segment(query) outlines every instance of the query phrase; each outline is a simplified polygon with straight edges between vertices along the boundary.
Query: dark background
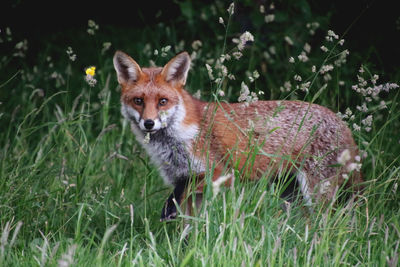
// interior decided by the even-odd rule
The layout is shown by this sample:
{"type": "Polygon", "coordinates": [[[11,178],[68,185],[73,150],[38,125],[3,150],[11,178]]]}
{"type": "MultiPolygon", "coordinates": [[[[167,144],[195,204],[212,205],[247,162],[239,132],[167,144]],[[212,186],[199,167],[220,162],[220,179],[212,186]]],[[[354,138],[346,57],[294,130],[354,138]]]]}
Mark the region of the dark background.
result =
{"type": "MultiPolygon", "coordinates": [[[[170,23],[176,23],[176,19],[180,14],[180,8],[176,1],[82,1],[78,2],[70,1],[39,1],[25,0],[13,1],[7,0],[2,2],[0,12],[0,29],[4,30],[7,26],[11,28],[14,36],[25,38],[29,41],[29,49],[41,49],[36,47],[40,45],[40,40],[57,33],[74,31],[78,28],[86,29],[88,19],[93,19],[100,27],[109,26],[128,29],[133,28],[138,28],[163,22],[168,25],[170,23]]],[[[361,55],[365,53],[372,54],[371,60],[385,72],[392,72],[398,69],[400,58],[400,10],[396,6],[396,1],[366,0],[350,1],[352,0],[324,1],[311,0],[309,1],[313,14],[320,15],[332,13],[330,28],[341,35],[350,27],[345,37],[347,47],[352,51],[356,51],[361,55]]],[[[185,25],[177,24],[177,28],[185,31],[185,25]]],[[[258,5],[262,2],[270,3],[269,1],[254,1],[258,5]]],[[[65,40],[59,40],[61,44],[65,44],[65,40]]]]}

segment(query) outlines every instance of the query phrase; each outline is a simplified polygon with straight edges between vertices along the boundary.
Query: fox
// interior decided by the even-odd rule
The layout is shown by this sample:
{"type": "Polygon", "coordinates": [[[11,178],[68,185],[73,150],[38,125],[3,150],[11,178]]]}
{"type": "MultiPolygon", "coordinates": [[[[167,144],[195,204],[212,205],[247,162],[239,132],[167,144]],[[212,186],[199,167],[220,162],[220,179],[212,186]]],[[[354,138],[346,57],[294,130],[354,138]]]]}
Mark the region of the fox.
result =
{"type": "Polygon", "coordinates": [[[134,59],[122,51],[116,51],[113,59],[113,63],[121,90],[121,113],[130,123],[131,129],[137,140],[143,147],[157,167],[165,183],[174,187],[173,191],[166,201],[161,212],[161,221],[169,221],[177,218],[177,206],[181,205],[184,197],[189,191],[189,183],[195,183],[196,202],[200,199],[207,181],[217,182],[229,187],[235,179],[234,169],[241,170],[239,180],[256,180],[285,172],[292,172],[299,187],[299,191],[307,205],[332,201],[339,188],[354,188],[354,191],[360,191],[364,182],[360,169],[360,160],[358,148],[347,125],[331,110],[317,104],[293,100],[268,100],[249,103],[206,102],[192,96],[185,88],[191,61],[188,52],[180,52],[162,67],[140,67],[134,59]],[[211,179],[206,179],[207,175],[211,175],[211,179]]]}

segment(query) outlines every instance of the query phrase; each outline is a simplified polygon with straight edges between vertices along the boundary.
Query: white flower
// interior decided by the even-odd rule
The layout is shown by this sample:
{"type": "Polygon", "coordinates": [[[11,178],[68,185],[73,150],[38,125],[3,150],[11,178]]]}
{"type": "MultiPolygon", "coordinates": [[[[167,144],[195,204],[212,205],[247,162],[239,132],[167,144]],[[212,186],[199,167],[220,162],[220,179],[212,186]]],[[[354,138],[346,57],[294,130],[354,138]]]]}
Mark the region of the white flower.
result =
{"type": "Polygon", "coordinates": [[[240,37],[240,41],[243,43],[245,43],[249,41],[254,41],[254,36],[249,32],[247,31],[243,33],[240,37]]]}
{"type": "Polygon", "coordinates": [[[147,133],[144,139],[143,138],[143,143],[146,144],[148,144],[150,141],[150,132],[147,132],[147,133]]]}
{"type": "Polygon", "coordinates": [[[235,80],[235,76],[232,74],[228,74],[227,78],[228,76],[228,79],[233,80],[235,80]]]}
{"type": "Polygon", "coordinates": [[[273,14],[268,14],[270,15],[266,15],[264,19],[266,23],[269,23],[274,21],[275,17],[275,15],[273,14]]]}
{"type": "Polygon", "coordinates": [[[295,61],[296,60],[292,57],[289,58],[289,63],[294,63],[295,61]]]}
{"type": "Polygon", "coordinates": [[[222,17],[219,17],[219,23],[223,25],[224,25],[224,21],[222,17]]]}
{"type": "Polygon", "coordinates": [[[372,125],[373,117],[374,116],[370,115],[369,116],[361,121],[362,124],[366,126],[370,126],[372,125]]]}
{"type": "Polygon", "coordinates": [[[298,54],[298,57],[299,61],[303,62],[307,62],[309,59],[304,51],[303,50],[299,56],[298,54]]]}
{"type": "Polygon", "coordinates": [[[327,40],[330,39],[328,40],[332,41],[332,38],[337,39],[340,37],[331,30],[328,30],[327,40]]]}
{"type": "Polygon", "coordinates": [[[198,50],[202,45],[202,42],[200,40],[196,40],[192,42],[192,47],[194,50],[198,50]]]}
{"type": "Polygon", "coordinates": [[[303,83],[301,84],[300,89],[301,90],[305,92],[308,92],[311,82],[309,81],[310,82],[303,83]]]}
{"type": "Polygon", "coordinates": [[[235,52],[231,55],[235,56],[233,57],[238,60],[239,59],[242,57],[242,53],[240,52],[235,52]]]}
{"type": "Polygon", "coordinates": [[[316,71],[316,67],[317,66],[313,65],[311,70],[312,70],[313,73],[317,72],[316,71]]]}
{"type": "Polygon", "coordinates": [[[260,75],[259,74],[257,70],[254,70],[253,73],[253,77],[256,79],[258,79],[260,75]]]}
{"type": "Polygon", "coordinates": [[[320,72],[321,74],[325,74],[325,73],[330,71],[334,69],[333,65],[329,64],[327,65],[323,65],[321,68],[320,72]]]}
{"type": "Polygon", "coordinates": [[[234,13],[234,2],[232,2],[227,10],[229,14],[229,15],[233,15],[234,13]]]}
{"type": "Polygon", "coordinates": [[[66,53],[68,54],[69,58],[71,61],[75,61],[77,57],[75,53],[73,51],[71,47],[68,47],[66,53]]]}
{"type": "Polygon", "coordinates": [[[360,131],[361,129],[361,127],[355,123],[353,123],[353,127],[354,131],[360,131]]]}
{"type": "Polygon", "coordinates": [[[307,43],[306,42],[303,48],[306,53],[310,53],[311,49],[311,46],[307,43]]]}
{"type": "Polygon", "coordinates": [[[293,79],[294,77],[294,80],[298,81],[302,81],[302,77],[300,75],[296,74],[297,75],[294,75],[293,79]]]}
{"type": "Polygon", "coordinates": [[[323,46],[321,46],[320,49],[324,52],[325,52],[329,51],[327,47],[323,46]]]}
{"type": "Polygon", "coordinates": [[[342,165],[346,165],[347,161],[349,161],[351,158],[350,151],[348,149],[344,149],[346,150],[343,150],[339,156],[338,155],[337,162],[342,165]]]}
{"type": "Polygon", "coordinates": [[[285,36],[284,39],[291,47],[293,44],[293,42],[289,36],[285,36]]]}
{"type": "Polygon", "coordinates": [[[212,71],[213,73],[213,71],[210,65],[208,64],[206,64],[206,68],[208,73],[208,75],[210,79],[210,80],[214,80],[214,77],[212,71]]]}

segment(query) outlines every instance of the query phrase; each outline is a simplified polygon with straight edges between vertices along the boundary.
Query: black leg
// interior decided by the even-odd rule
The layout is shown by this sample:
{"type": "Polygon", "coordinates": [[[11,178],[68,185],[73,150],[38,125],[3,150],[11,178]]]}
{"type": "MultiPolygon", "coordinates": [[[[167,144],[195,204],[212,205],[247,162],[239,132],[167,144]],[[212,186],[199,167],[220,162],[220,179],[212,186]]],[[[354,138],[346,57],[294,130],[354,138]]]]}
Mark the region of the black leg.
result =
{"type": "Polygon", "coordinates": [[[181,179],[183,180],[180,180],[176,183],[175,188],[173,192],[166,201],[162,210],[161,218],[160,221],[168,221],[176,218],[177,214],[177,209],[174,202],[173,201],[174,198],[179,206],[180,205],[182,200],[183,194],[186,186],[187,180],[185,179],[181,179]]]}

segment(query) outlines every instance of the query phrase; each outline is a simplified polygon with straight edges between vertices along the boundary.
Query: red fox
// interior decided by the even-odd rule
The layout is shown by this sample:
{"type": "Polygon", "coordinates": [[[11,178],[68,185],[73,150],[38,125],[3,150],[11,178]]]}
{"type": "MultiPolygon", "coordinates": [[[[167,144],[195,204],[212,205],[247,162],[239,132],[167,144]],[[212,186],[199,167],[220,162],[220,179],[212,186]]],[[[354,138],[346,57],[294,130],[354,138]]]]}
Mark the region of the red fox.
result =
{"type": "Polygon", "coordinates": [[[203,102],[193,97],[184,89],[191,61],[187,51],[174,56],[164,67],[141,68],[130,56],[120,51],[116,51],[113,61],[121,91],[121,111],[124,117],[130,121],[132,130],[138,142],[142,144],[167,184],[172,184],[175,188],[162,210],[161,221],[176,218],[177,212],[173,199],[180,204],[191,177],[196,177],[195,193],[201,194],[204,185],[206,172],[213,167],[212,178],[214,182],[223,176],[225,186],[232,182],[231,170],[236,168],[242,172],[241,178],[258,179],[282,172],[289,171],[295,175],[301,194],[307,204],[332,200],[338,188],[353,186],[358,189],[363,180],[359,169],[360,165],[358,151],[350,130],[331,110],[318,105],[300,101],[258,101],[247,105],[240,103],[203,102]]]}

